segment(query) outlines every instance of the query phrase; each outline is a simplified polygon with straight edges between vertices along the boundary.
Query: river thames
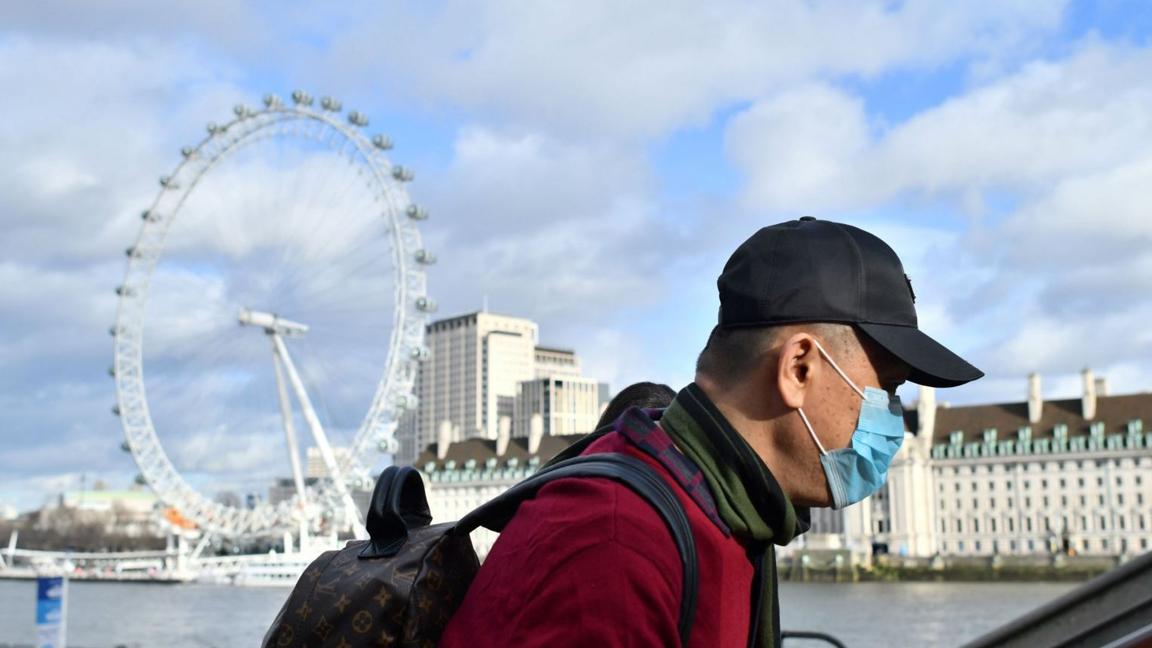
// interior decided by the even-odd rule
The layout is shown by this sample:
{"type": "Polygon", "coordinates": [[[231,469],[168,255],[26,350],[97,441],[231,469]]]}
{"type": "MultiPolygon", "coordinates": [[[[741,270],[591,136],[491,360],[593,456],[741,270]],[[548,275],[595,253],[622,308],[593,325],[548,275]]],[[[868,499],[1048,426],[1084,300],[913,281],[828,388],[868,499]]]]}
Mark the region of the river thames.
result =
{"type": "MultiPolygon", "coordinates": [[[[907,583],[805,584],[781,583],[782,627],[791,630],[819,630],[836,636],[850,648],[906,646],[957,646],[1075,587],[1064,583],[907,583]]],[[[286,588],[245,588],[216,585],[167,585],[71,582],[68,606],[68,645],[79,648],[146,647],[153,646],[235,648],[258,646],[264,632],[289,592],[286,588]]],[[[0,581],[0,646],[33,644],[35,588],[31,581],[0,581]]],[[[822,643],[789,640],[784,647],[827,646],[822,643]]]]}

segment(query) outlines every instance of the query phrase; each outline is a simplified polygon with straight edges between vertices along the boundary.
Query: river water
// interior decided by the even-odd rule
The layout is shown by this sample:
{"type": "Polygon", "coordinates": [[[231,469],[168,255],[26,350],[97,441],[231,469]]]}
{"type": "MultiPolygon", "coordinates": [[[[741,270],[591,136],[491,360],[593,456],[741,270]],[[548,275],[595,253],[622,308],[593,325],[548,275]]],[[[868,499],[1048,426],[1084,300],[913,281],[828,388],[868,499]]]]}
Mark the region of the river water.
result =
{"type": "MultiPolygon", "coordinates": [[[[1072,584],[1020,583],[890,583],[812,584],[781,583],[782,626],[786,629],[823,631],[836,636],[850,648],[891,648],[895,646],[956,646],[1072,589],[1072,584]]],[[[74,582],[69,585],[68,616],[68,645],[81,648],[144,647],[152,646],[238,648],[256,647],[289,591],[285,588],[245,588],[222,585],[171,585],[74,582]]],[[[33,644],[35,584],[27,581],[0,581],[0,646],[33,644]]],[[[784,648],[802,648],[828,644],[789,640],[784,648]]]]}

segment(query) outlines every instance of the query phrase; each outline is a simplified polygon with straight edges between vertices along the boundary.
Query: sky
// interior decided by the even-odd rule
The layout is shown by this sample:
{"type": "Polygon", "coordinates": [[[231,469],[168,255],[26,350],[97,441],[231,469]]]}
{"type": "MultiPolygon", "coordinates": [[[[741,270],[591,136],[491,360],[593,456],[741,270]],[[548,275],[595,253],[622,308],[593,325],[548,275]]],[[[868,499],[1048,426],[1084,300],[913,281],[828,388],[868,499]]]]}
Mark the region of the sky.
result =
{"type": "MultiPolygon", "coordinates": [[[[1152,183],[1152,5],[1143,2],[1027,0],[949,1],[455,2],[328,3],[117,0],[99,4],[46,1],[0,5],[0,227],[0,506],[35,507],[56,492],[99,480],[124,488],[136,473],[114,416],[110,337],[125,256],[140,227],[139,213],[157,196],[157,178],[178,164],[180,147],[202,139],[207,121],[228,121],[233,105],[299,89],[339,98],[396,141],[390,159],[416,171],[409,191],[432,215],[420,232],[439,262],[428,270],[428,288],[443,317],[488,308],[538,321],[543,344],[577,350],[587,374],[621,387],[639,379],[684,385],[717,314],[716,278],[731,250],[760,227],[804,215],[850,223],[878,234],[899,253],[915,287],[921,328],[986,371],[986,379],[936,395],[951,404],[1022,401],[1029,372],[1042,374],[1046,398],[1076,397],[1084,367],[1108,378],[1112,394],[1152,390],[1152,226],[1147,189],[1152,183]]],[[[263,450],[272,433],[244,436],[173,410],[170,454],[204,478],[287,463],[263,450]]],[[[198,194],[206,214],[229,186],[255,200],[279,173],[253,162],[224,169],[198,194]]],[[[211,273],[193,271],[167,293],[208,307],[211,273]]],[[[185,366],[182,379],[202,405],[213,405],[221,377],[185,366]]],[[[186,249],[212,233],[229,241],[229,231],[187,218],[186,249]]],[[[280,224],[260,219],[251,231],[270,240],[280,224]]]]}

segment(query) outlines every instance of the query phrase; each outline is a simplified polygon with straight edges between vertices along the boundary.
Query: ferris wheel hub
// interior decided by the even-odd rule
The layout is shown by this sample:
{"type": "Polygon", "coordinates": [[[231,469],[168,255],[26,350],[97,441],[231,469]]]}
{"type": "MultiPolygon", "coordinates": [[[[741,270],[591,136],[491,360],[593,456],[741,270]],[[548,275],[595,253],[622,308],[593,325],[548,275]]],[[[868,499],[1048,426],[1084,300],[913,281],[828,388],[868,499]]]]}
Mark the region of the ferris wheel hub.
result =
{"type": "Polygon", "coordinates": [[[274,314],[246,309],[241,309],[238,320],[242,326],[250,326],[261,328],[268,334],[276,334],[284,336],[300,336],[306,333],[310,329],[307,325],[283,318],[274,314]]]}

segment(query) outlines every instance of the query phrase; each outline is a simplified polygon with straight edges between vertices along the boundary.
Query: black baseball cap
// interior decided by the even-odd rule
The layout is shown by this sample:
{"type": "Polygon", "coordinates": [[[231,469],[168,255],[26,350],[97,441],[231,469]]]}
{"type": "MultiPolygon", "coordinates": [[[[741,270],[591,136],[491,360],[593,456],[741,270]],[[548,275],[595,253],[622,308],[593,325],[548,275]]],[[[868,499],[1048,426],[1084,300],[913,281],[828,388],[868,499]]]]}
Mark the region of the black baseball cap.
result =
{"type": "Polygon", "coordinates": [[[722,329],[779,325],[808,322],[849,323],[911,367],[910,382],[937,387],[957,386],[982,377],[984,373],[918,329],[913,288],[896,253],[881,239],[857,227],[806,217],[762,228],[737,248],[726,264],[718,280],[720,306],[718,327],[722,329]]]}

